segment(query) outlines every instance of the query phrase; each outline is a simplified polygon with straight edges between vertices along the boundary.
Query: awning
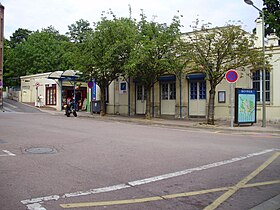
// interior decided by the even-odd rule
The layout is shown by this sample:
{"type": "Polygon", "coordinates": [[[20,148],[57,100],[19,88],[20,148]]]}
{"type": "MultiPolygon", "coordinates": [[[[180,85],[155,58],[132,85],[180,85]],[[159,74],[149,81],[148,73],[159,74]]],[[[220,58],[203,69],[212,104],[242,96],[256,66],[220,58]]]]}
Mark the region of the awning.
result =
{"type": "Polygon", "coordinates": [[[176,76],[174,75],[165,75],[160,77],[159,77],[158,81],[175,81],[176,80],[176,76]]]}
{"type": "Polygon", "coordinates": [[[51,73],[48,77],[50,79],[69,80],[75,80],[75,79],[80,77],[81,72],[77,70],[66,70],[64,71],[56,71],[51,73]]]}
{"type": "Polygon", "coordinates": [[[51,74],[47,77],[50,79],[60,79],[61,77],[61,73],[62,75],[63,71],[57,71],[50,73],[51,74]]]}
{"type": "Polygon", "coordinates": [[[186,75],[186,79],[191,80],[204,80],[205,78],[205,74],[201,73],[194,73],[196,74],[192,74],[186,75]]]}

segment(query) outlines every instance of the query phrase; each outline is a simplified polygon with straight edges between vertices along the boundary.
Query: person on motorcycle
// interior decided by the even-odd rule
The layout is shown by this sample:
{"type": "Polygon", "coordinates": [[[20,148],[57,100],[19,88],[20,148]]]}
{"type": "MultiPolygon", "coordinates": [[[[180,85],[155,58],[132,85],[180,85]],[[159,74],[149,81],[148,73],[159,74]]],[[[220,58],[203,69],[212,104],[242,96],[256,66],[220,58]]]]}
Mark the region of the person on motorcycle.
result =
{"type": "Polygon", "coordinates": [[[75,103],[73,99],[72,99],[68,102],[70,103],[67,103],[65,110],[65,115],[68,117],[70,117],[70,115],[72,112],[74,116],[77,117],[76,109],[75,107],[75,103]]]}

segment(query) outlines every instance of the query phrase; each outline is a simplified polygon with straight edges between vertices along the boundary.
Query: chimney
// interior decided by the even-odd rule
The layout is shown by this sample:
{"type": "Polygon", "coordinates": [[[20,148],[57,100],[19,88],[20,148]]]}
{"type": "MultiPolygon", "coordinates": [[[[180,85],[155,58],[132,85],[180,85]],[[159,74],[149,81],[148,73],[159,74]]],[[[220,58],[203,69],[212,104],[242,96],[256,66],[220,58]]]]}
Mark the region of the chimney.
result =
{"type": "Polygon", "coordinates": [[[257,39],[255,45],[255,47],[259,48],[262,47],[263,38],[262,23],[262,19],[261,17],[257,19],[256,22],[256,35],[257,39]]]}

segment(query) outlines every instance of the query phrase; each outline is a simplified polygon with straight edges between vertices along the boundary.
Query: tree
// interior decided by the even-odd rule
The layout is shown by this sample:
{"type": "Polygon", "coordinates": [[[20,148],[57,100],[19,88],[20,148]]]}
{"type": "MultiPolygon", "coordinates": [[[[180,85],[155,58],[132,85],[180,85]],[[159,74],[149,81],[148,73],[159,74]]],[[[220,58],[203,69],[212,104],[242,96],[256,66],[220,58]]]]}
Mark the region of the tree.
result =
{"type": "Polygon", "coordinates": [[[153,86],[163,74],[169,73],[171,70],[175,68],[175,64],[178,60],[176,54],[175,46],[179,39],[180,35],[180,24],[179,17],[174,17],[172,22],[169,26],[166,24],[161,24],[153,21],[149,22],[146,20],[146,16],[142,13],[141,16],[141,20],[138,24],[138,32],[136,41],[135,46],[130,54],[128,63],[126,65],[127,70],[127,74],[135,79],[139,85],[143,85],[147,95],[146,100],[146,112],[145,114],[148,119],[151,117],[151,89],[153,86]]]}
{"type": "Polygon", "coordinates": [[[69,26],[68,27],[69,32],[66,33],[70,38],[71,41],[76,43],[80,43],[84,42],[87,33],[92,32],[92,30],[94,29],[90,28],[90,23],[88,21],[81,19],[77,21],[69,26]]]}
{"type": "Polygon", "coordinates": [[[265,28],[266,34],[268,34],[275,33],[279,38],[280,36],[280,4],[279,0],[264,0],[264,4],[263,2],[264,8],[264,12],[265,24],[266,30],[265,28]]]}
{"type": "Polygon", "coordinates": [[[81,47],[80,55],[80,59],[82,70],[89,80],[94,78],[101,91],[101,109],[100,114],[105,116],[106,112],[106,105],[105,98],[106,90],[110,83],[124,73],[124,65],[129,55],[134,42],[132,41],[136,30],[134,21],[130,19],[126,18],[116,18],[114,15],[112,20],[107,19],[107,17],[102,17],[100,21],[96,25],[96,27],[92,33],[88,33],[87,37],[81,47]]]}
{"type": "Polygon", "coordinates": [[[9,68],[10,63],[14,61],[12,61],[12,57],[11,55],[13,51],[13,48],[11,48],[9,39],[8,41],[6,38],[4,41],[4,51],[5,53],[3,55],[3,78],[4,86],[19,86],[19,78],[15,76],[15,71],[14,73],[13,69],[9,68]]]}
{"type": "Polygon", "coordinates": [[[244,71],[246,67],[250,66],[251,69],[255,70],[260,69],[263,59],[263,53],[253,48],[254,46],[253,36],[242,30],[240,26],[229,25],[224,27],[218,27],[210,29],[206,26],[202,26],[202,30],[196,30],[188,34],[187,37],[192,50],[190,52],[192,59],[192,63],[189,63],[189,70],[194,71],[203,72],[206,76],[206,80],[208,80],[210,84],[208,108],[208,113],[207,120],[208,124],[214,124],[214,115],[215,101],[216,87],[223,79],[226,72],[230,69],[235,69],[244,71]]]}
{"type": "Polygon", "coordinates": [[[12,35],[11,37],[10,35],[10,41],[6,40],[7,41],[8,41],[11,48],[14,48],[16,45],[21,43],[27,40],[28,36],[33,32],[27,29],[24,29],[20,28],[16,30],[12,35]]]}
{"type": "Polygon", "coordinates": [[[61,47],[64,42],[68,42],[67,37],[60,35],[53,27],[49,27],[49,28],[34,32],[28,36],[28,38],[20,43],[16,44],[14,48],[9,49],[9,53],[7,54],[6,61],[7,68],[9,72],[13,72],[13,76],[17,77],[30,74],[34,74],[47,72],[61,69],[62,60],[62,56],[64,53],[63,48],[61,47]]]}

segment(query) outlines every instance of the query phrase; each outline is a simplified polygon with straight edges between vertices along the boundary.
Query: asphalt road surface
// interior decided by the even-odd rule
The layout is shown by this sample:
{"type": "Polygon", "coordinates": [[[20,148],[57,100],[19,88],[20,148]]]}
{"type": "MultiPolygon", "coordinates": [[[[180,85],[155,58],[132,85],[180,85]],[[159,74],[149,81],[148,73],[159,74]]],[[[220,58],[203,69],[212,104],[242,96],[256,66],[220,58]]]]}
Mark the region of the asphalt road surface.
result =
{"type": "MultiPolygon", "coordinates": [[[[31,111],[25,112],[9,107],[10,111],[0,112],[0,210],[16,210],[31,209],[35,210],[84,209],[99,210],[103,209],[126,210],[183,210],[212,209],[241,210],[249,209],[279,194],[280,190],[280,138],[276,136],[252,134],[219,133],[209,130],[202,130],[131,124],[123,122],[97,120],[93,118],[72,117],[68,118],[62,115],[53,115],[43,112],[31,111]]],[[[13,106],[18,107],[16,102],[13,106]]]]}
{"type": "Polygon", "coordinates": [[[6,112],[16,112],[33,113],[41,113],[41,111],[40,110],[33,107],[31,107],[13,100],[5,98],[4,100],[3,107],[3,111],[6,112]]]}

